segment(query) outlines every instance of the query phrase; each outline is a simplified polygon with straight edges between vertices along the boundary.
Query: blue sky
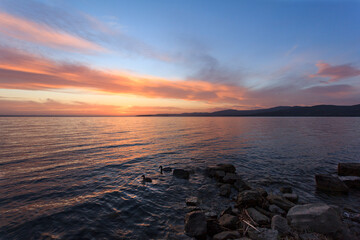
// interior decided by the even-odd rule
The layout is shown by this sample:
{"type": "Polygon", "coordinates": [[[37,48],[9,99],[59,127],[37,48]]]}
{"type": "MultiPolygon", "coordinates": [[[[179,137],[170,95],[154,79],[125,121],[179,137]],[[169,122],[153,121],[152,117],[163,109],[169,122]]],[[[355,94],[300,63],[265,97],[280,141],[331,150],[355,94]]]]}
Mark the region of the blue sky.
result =
{"type": "MultiPolygon", "coordinates": [[[[42,83],[41,88],[36,89],[33,77],[29,88],[29,77],[21,72],[22,84],[11,84],[0,75],[0,95],[8,101],[22,97],[16,91],[28,91],[22,101],[46,104],[49,100],[71,106],[76,98],[83,104],[94,105],[92,94],[96,94],[97,104],[115,107],[120,114],[130,114],[136,107],[156,112],[161,110],[186,111],[231,108],[244,109],[285,105],[344,104],[357,104],[360,99],[360,1],[291,0],[287,1],[97,1],[67,1],[63,0],[49,1],[20,1],[0,0],[0,11],[5,19],[10,19],[8,25],[0,24],[0,43],[10,57],[19,52],[58,65],[72,65],[72,69],[85,66],[90,69],[134,80],[139,86],[134,87],[134,81],[124,87],[118,82],[109,89],[102,87],[110,83],[100,78],[89,86],[83,74],[84,85],[69,83],[69,79],[55,85],[42,83]],[[121,98],[121,102],[106,100],[110,95],[121,98]],[[19,21],[23,25],[29,24],[30,28],[19,28],[19,21]],[[61,97],[53,92],[68,92],[61,97]],[[53,33],[60,34],[56,41],[53,33]],[[164,94],[163,90],[174,94],[164,94]],[[144,104],[148,99],[151,104],[144,104]]],[[[14,64],[3,59],[1,63],[6,66],[14,64]]],[[[59,73],[64,74],[62,67],[59,73]]]]}

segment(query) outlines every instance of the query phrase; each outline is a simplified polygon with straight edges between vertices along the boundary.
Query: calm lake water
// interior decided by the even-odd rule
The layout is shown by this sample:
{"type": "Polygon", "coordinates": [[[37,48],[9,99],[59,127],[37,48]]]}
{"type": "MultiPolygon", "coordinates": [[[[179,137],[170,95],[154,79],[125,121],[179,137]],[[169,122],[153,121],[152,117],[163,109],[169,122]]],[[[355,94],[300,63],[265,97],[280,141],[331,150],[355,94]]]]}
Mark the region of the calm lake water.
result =
{"type": "Polygon", "coordinates": [[[27,117],[11,118],[1,117],[0,124],[0,239],[182,239],[185,210],[184,200],[187,196],[196,195],[203,199],[209,208],[221,208],[224,204],[219,196],[216,201],[206,202],[211,194],[216,196],[218,190],[214,181],[203,176],[203,171],[207,164],[225,162],[234,164],[239,174],[254,186],[260,186],[275,192],[281,186],[292,186],[302,202],[315,202],[319,201],[360,208],[360,193],[355,191],[346,196],[331,196],[315,191],[314,173],[335,173],[338,162],[360,162],[360,118],[290,118],[188,117],[178,118],[174,117],[72,118],[45,118],[27,117]],[[194,170],[189,181],[174,178],[171,174],[160,174],[157,168],[161,165],[194,170]],[[142,184],[141,174],[153,178],[153,183],[142,184]]]}

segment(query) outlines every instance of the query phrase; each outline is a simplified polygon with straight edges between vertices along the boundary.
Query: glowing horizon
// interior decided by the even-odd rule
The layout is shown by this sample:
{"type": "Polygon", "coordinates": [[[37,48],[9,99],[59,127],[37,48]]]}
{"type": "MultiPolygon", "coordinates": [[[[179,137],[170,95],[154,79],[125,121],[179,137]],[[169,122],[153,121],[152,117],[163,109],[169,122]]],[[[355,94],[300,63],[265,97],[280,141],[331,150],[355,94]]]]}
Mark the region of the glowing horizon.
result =
{"type": "Polygon", "coordinates": [[[272,107],[282,105],[314,105],[321,104],[352,105],[360,103],[360,69],[359,46],[360,31],[356,24],[360,19],[356,13],[360,10],[360,3],[356,1],[309,1],[305,2],[261,1],[255,2],[249,1],[221,3],[211,2],[197,2],[190,4],[159,2],[149,6],[147,2],[107,1],[101,6],[94,0],[85,5],[68,1],[51,2],[41,1],[11,1],[5,0],[0,2],[0,115],[44,115],[48,114],[71,115],[128,115],[209,111],[232,108],[241,110],[272,107]],[[134,12],[140,12],[135,19],[134,12]],[[191,9],[191,13],[184,15],[191,9]]]}

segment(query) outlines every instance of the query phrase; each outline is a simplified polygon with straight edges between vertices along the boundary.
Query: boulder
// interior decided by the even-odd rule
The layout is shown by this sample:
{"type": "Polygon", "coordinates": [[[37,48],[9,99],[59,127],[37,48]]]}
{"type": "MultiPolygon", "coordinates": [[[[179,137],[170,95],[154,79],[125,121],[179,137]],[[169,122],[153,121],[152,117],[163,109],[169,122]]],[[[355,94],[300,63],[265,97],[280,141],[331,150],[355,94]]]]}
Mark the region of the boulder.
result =
{"type": "Polygon", "coordinates": [[[339,163],[338,166],[338,175],[343,176],[360,176],[360,163],[339,163]]]}
{"type": "Polygon", "coordinates": [[[234,173],[226,173],[222,180],[225,183],[234,184],[237,179],[241,179],[241,177],[234,173]]]}
{"type": "Polygon", "coordinates": [[[205,214],[201,211],[196,211],[188,213],[187,213],[185,217],[185,234],[191,237],[198,237],[206,235],[207,231],[207,222],[205,216],[205,214]]]}
{"type": "Polygon", "coordinates": [[[222,182],[223,181],[223,177],[224,177],[226,173],[224,171],[220,170],[219,171],[215,171],[214,177],[219,181],[222,182]]]}
{"type": "Polygon", "coordinates": [[[193,196],[191,197],[186,198],[186,205],[189,206],[198,206],[200,202],[198,198],[198,197],[193,196]]]}
{"type": "Polygon", "coordinates": [[[340,180],[344,182],[345,183],[347,187],[356,189],[360,189],[360,177],[354,176],[343,176],[345,177],[340,177],[340,180]]]}
{"type": "Polygon", "coordinates": [[[284,198],[280,196],[276,195],[270,194],[267,198],[270,203],[273,204],[277,205],[277,206],[286,211],[287,211],[291,208],[295,206],[295,204],[284,198]]]}
{"type": "Polygon", "coordinates": [[[240,192],[247,190],[249,190],[252,188],[250,187],[249,187],[247,183],[241,179],[237,179],[234,183],[233,186],[234,184],[235,189],[236,189],[240,192]]]}
{"type": "Polygon", "coordinates": [[[181,169],[174,169],[173,172],[173,176],[177,177],[178,178],[185,179],[189,179],[189,171],[188,171],[181,169]]]}
{"type": "Polygon", "coordinates": [[[236,169],[233,165],[229,164],[219,164],[215,165],[207,166],[205,173],[210,177],[214,177],[216,171],[222,171],[226,173],[235,173],[236,169]]]}
{"type": "Polygon", "coordinates": [[[247,190],[240,192],[237,197],[237,204],[244,207],[251,207],[259,205],[262,203],[263,199],[261,195],[258,191],[254,190],[247,190]]]}
{"type": "Polygon", "coordinates": [[[206,213],[205,211],[205,216],[209,219],[217,219],[217,213],[213,211],[207,211],[206,213]]]}
{"type": "Polygon", "coordinates": [[[249,237],[254,240],[277,240],[278,238],[278,232],[279,231],[270,229],[264,228],[258,228],[259,231],[253,230],[255,229],[250,229],[248,233],[249,233],[249,237]]]}
{"type": "Polygon", "coordinates": [[[223,240],[232,239],[236,239],[240,237],[240,233],[237,231],[226,231],[219,233],[213,236],[213,240],[223,240]]]}
{"type": "Polygon", "coordinates": [[[208,219],[207,222],[207,235],[212,236],[221,232],[225,230],[219,225],[219,224],[216,219],[208,219]]]}
{"type": "Polygon", "coordinates": [[[225,214],[219,218],[219,222],[220,226],[224,227],[228,229],[235,230],[237,227],[237,217],[234,216],[229,214],[225,214]]]}
{"type": "Polygon", "coordinates": [[[349,189],[348,188],[339,178],[339,177],[326,174],[317,174],[315,177],[317,189],[330,192],[335,192],[348,193],[349,189]]]}
{"type": "Polygon", "coordinates": [[[281,193],[292,193],[292,188],[290,187],[281,187],[280,190],[281,193]]]}
{"type": "Polygon", "coordinates": [[[287,219],[292,227],[298,230],[303,231],[318,232],[316,233],[327,234],[334,233],[340,230],[342,226],[342,224],[339,212],[335,207],[322,203],[315,203],[313,204],[297,205],[290,209],[287,215],[287,219]]]}
{"type": "Polygon", "coordinates": [[[284,210],[273,204],[269,206],[269,211],[276,214],[280,214],[281,215],[286,213],[284,210]]]}
{"type": "Polygon", "coordinates": [[[217,164],[218,167],[223,171],[227,173],[234,173],[236,172],[236,168],[231,164],[217,164]]]}
{"type": "Polygon", "coordinates": [[[256,206],[255,209],[259,212],[268,217],[271,218],[275,215],[277,215],[269,211],[264,209],[264,208],[256,206]]]}
{"type": "Polygon", "coordinates": [[[220,196],[229,197],[231,193],[231,185],[229,184],[225,184],[221,185],[219,194],[220,196]]]}
{"type": "Polygon", "coordinates": [[[283,197],[288,200],[294,203],[297,203],[299,198],[297,194],[293,193],[285,193],[284,195],[283,193],[283,197]]]}
{"type": "Polygon", "coordinates": [[[289,234],[291,231],[291,229],[289,225],[288,224],[287,219],[279,215],[275,215],[271,220],[271,229],[276,230],[278,231],[280,235],[284,236],[289,234]]]}
{"type": "Polygon", "coordinates": [[[246,209],[248,213],[253,220],[260,225],[265,225],[269,223],[270,223],[270,219],[266,216],[255,209],[253,208],[248,208],[246,209]]]}

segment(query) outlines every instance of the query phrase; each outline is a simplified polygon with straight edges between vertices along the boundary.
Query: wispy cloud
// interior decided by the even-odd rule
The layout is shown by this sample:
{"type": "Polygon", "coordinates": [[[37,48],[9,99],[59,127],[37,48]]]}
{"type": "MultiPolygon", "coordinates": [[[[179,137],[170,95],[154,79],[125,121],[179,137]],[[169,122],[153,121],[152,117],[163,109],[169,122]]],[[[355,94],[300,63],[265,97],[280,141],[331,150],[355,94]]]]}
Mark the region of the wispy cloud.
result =
{"type": "Polygon", "coordinates": [[[318,72],[309,76],[312,78],[318,77],[323,78],[329,78],[329,80],[325,82],[327,83],[336,82],[348,78],[360,76],[360,69],[358,69],[354,67],[350,64],[348,64],[333,66],[327,63],[323,62],[318,62],[316,65],[318,69],[318,72]]]}
{"type": "Polygon", "coordinates": [[[79,88],[109,93],[133,94],[153,98],[163,98],[178,99],[211,102],[238,102],[242,100],[242,94],[245,89],[241,87],[233,85],[211,83],[203,81],[183,81],[179,80],[175,81],[153,77],[145,77],[132,75],[124,73],[118,73],[89,68],[89,67],[79,64],[71,63],[60,63],[16,50],[2,47],[0,50],[0,88],[17,89],[50,89],[73,88],[79,88]]]}
{"type": "Polygon", "coordinates": [[[76,36],[72,35],[65,32],[56,30],[45,25],[21,18],[2,12],[0,12],[0,33],[19,40],[36,43],[50,47],[80,52],[105,51],[105,49],[97,44],[91,42],[76,36]]]}

